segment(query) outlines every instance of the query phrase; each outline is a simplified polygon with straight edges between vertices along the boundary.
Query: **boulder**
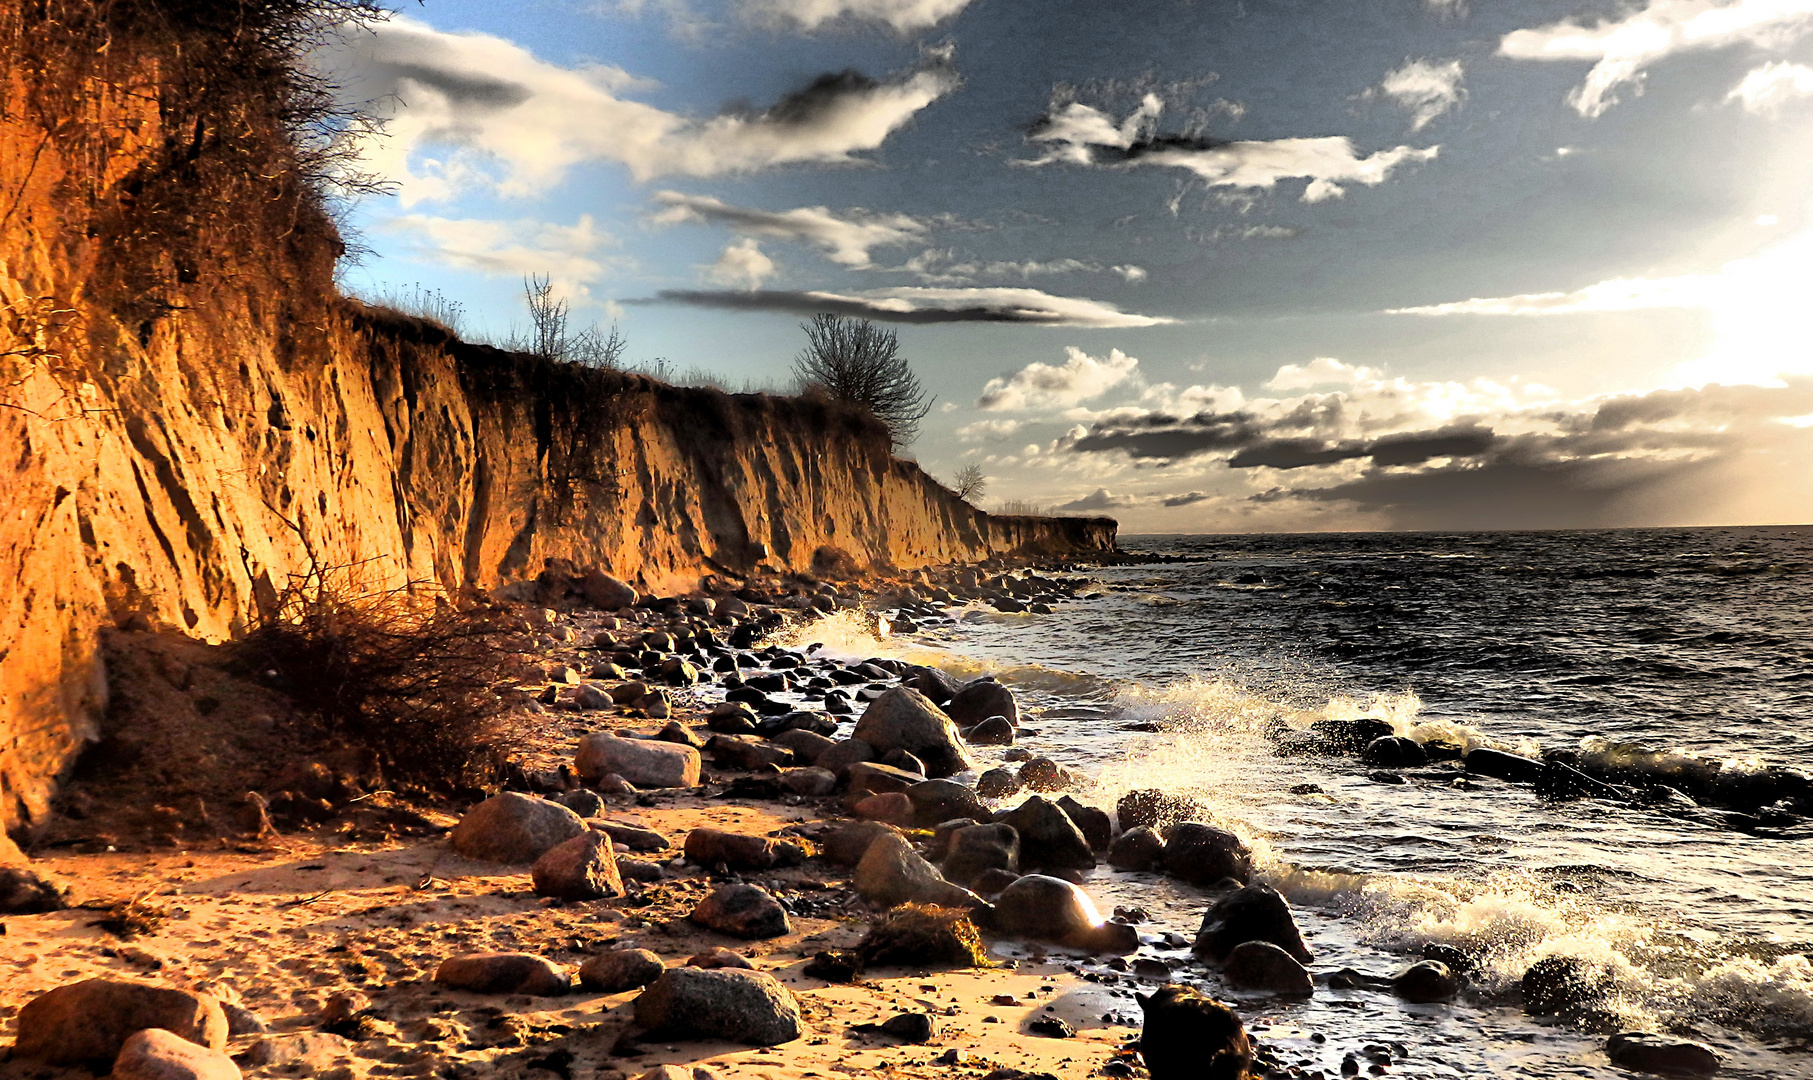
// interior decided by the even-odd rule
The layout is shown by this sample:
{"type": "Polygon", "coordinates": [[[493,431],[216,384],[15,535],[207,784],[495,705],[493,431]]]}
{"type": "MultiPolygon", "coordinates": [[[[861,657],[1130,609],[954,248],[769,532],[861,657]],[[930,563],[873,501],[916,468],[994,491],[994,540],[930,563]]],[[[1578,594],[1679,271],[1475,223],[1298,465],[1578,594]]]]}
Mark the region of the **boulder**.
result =
{"type": "Polygon", "coordinates": [[[1068,815],[1052,800],[1034,795],[1012,810],[997,816],[999,822],[1012,826],[1020,837],[1022,865],[1045,869],[1088,870],[1097,864],[1087,839],[1068,815]]]}
{"type": "Polygon", "coordinates": [[[613,611],[634,606],[639,598],[637,590],[613,576],[595,568],[587,571],[579,581],[579,587],[588,604],[601,610],[613,611]]]}
{"type": "Polygon", "coordinates": [[[1332,752],[1358,753],[1376,739],[1393,735],[1393,730],[1389,723],[1377,718],[1365,717],[1361,718],[1321,720],[1311,724],[1310,731],[1325,748],[1332,752]]]}
{"type": "Polygon", "coordinates": [[[1296,925],[1287,901],[1270,886],[1260,884],[1243,887],[1219,899],[1206,913],[1193,945],[1196,954],[1223,962],[1237,946],[1250,941],[1263,941],[1278,947],[1305,965],[1313,959],[1296,925]]]}
{"type": "Polygon", "coordinates": [[[1459,991],[1459,980],[1447,964],[1433,960],[1425,960],[1406,967],[1393,976],[1391,983],[1393,991],[1398,997],[1413,1003],[1435,1003],[1451,1001],[1459,991]]]}
{"type": "Polygon", "coordinates": [[[925,779],[922,775],[892,766],[875,762],[866,761],[851,764],[848,768],[848,795],[853,800],[872,794],[889,793],[905,793],[909,788],[925,779]]]}
{"type": "Polygon", "coordinates": [[[1004,717],[1012,728],[1018,726],[1020,713],[1015,697],[1008,688],[991,678],[984,677],[966,685],[955,693],[944,710],[960,728],[972,727],[992,717],[1004,717]]]}
{"type": "Polygon", "coordinates": [[[853,875],[853,883],[859,894],[871,902],[888,908],[909,902],[967,909],[985,908],[986,904],[975,894],[946,880],[897,832],[891,831],[874,839],[868,846],[853,875]]]}
{"type": "Polygon", "coordinates": [[[706,715],[707,726],[711,731],[728,735],[753,734],[757,729],[759,721],[754,711],[745,703],[738,701],[726,701],[712,707],[706,715]]]}
{"type": "Polygon", "coordinates": [[[978,778],[976,790],[979,797],[987,799],[998,799],[1008,797],[1022,790],[1020,781],[1015,771],[1002,767],[996,767],[983,772],[978,778]]]}
{"type": "Polygon", "coordinates": [[[1087,893],[1072,883],[1053,877],[1035,874],[1020,877],[1002,891],[995,902],[991,923],[1001,933],[1038,940],[1055,942],[1069,947],[1121,955],[1137,951],[1139,944],[1137,932],[1131,925],[1104,921],[1087,893]]]}
{"type": "Polygon", "coordinates": [[[565,995],[570,989],[570,979],[565,969],[540,956],[528,953],[486,952],[447,958],[437,968],[432,980],[438,985],[479,994],[549,996],[565,995]]]}
{"type": "MultiPolygon", "coordinates": [[[[69,907],[71,891],[67,885],[53,875],[22,862],[0,865],[0,914],[21,915],[37,914],[60,910],[69,907]]],[[[4,839],[4,833],[0,833],[0,839],[4,839]]]]}
{"type": "Polygon", "coordinates": [[[1141,826],[1123,833],[1115,839],[1107,854],[1108,863],[1117,869],[1129,871],[1144,871],[1156,869],[1163,864],[1165,842],[1151,826],[1141,826]]]}
{"type": "Polygon", "coordinates": [[[590,783],[608,774],[618,774],[638,788],[670,788],[698,786],[702,762],[699,751],[689,746],[657,740],[627,739],[601,733],[586,736],[580,740],[575,759],[576,770],[583,781],[590,783]]]}
{"type": "Polygon", "coordinates": [[[987,871],[993,869],[1017,873],[1020,861],[1020,846],[1018,834],[1010,825],[998,823],[965,826],[954,831],[949,836],[949,847],[943,862],[943,877],[956,884],[969,887],[987,871]]]}
{"type": "Polygon", "coordinates": [[[1612,988],[1612,981],[1603,969],[1575,957],[1565,956],[1549,956],[1538,961],[1526,970],[1521,980],[1525,1011],[1536,1015],[1559,1014],[1573,1014],[1587,1009],[1612,988]]]}
{"type": "Polygon", "coordinates": [[[1413,739],[1392,735],[1378,738],[1369,743],[1360,755],[1363,763],[1390,769],[1422,766],[1428,763],[1429,758],[1422,745],[1413,739]]]}
{"type": "Polygon", "coordinates": [[[240,1080],[241,1073],[234,1061],[220,1050],[203,1047],[161,1028],[150,1028],[134,1033],[125,1040],[114,1063],[111,1080],[240,1080]]]}
{"type": "Polygon", "coordinates": [[[950,717],[917,691],[901,686],[888,689],[869,704],[856,724],[852,737],[868,743],[883,755],[896,749],[912,754],[924,763],[929,777],[944,778],[969,769],[973,764],[950,717]]]}
{"type": "Polygon", "coordinates": [[[1184,986],[1168,985],[1148,995],[1134,995],[1145,1013],[1138,1046],[1151,1080],[1245,1080],[1254,1059],[1253,1047],[1237,1015],[1228,1007],[1184,986]]]}
{"type": "Polygon", "coordinates": [[[890,792],[881,794],[872,794],[861,798],[849,807],[851,814],[859,819],[883,822],[904,828],[912,828],[915,824],[915,813],[910,799],[904,793],[890,792]]]}
{"type": "Polygon", "coordinates": [[[779,779],[781,785],[794,794],[809,797],[820,797],[832,794],[837,786],[837,777],[828,770],[815,767],[806,767],[784,770],[779,779]]]}
{"type": "Polygon", "coordinates": [[[822,752],[814,764],[818,767],[823,768],[842,779],[854,764],[873,761],[877,756],[874,747],[859,739],[846,739],[837,742],[831,747],[822,752]]]}
{"type": "Polygon", "coordinates": [[[531,863],[556,846],[588,831],[583,819],[567,807],[548,800],[513,792],[504,792],[480,803],[465,814],[452,832],[450,840],[453,851],[466,857],[500,863],[531,863]]]}
{"type": "Polygon", "coordinates": [[[842,826],[825,838],[824,846],[825,857],[839,866],[854,866],[859,864],[873,841],[885,835],[900,835],[899,830],[880,822],[870,821],[859,821],[842,826]]]}
{"type": "Polygon", "coordinates": [[[554,801],[572,810],[582,818],[592,818],[604,812],[606,805],[598,793],[582,788],[562,793],[554,797],[554,801]]]}
{"type": "Polygon", "coordinates": [[[773,743],[791,750],[796,760],[811,765],[816,765],[821,757],[828,751],[837,745],[836,741],[815,732],[801,728],[790,728],[775,734],[772,738],[773,743]]]}
{"type": "Polygon", "coordinates": [[[583,683],[573,692],[572,701],[573,705],[582,710],[607,710],[615,704],[608,692],[593,683],[583,683]]]}
{"type": "Polygon", "coordinates": [[[1466,771],[1513,782],[1535,784],[1543,778],[1546,770],[1542,761],[1487,748],[1475,748],[1465,755],[1463,762],[1466,771]]]}
{"type": "Polygon", "coordinates": [[[710,828],[696,828],[687,835],[684,850],[687,859],[701,866],[709,868],[722,864],[732,871],[755,871],[800,865],[806,856],[806,849],[797,842],[769,837],[741,834],[710,828]]]}
{"type": "Polygon", "coordinates": [[[717,932],[745,939],[764,939],[788,934],[792,928],[786,911],[775,897],[761,887],[750,884],[728,884],[719,887],[705,897],[689,915],[690,921],[717,932]]]}
{"type": "Polygon", "coordinates": [[[531,872],[533,889],[536,894],[568,901],[584,901],[624,895],[625,891],[618,867],[611,838],[589,828],[585,833],[556,845],[535,861],[531,872]]]}
{"type": "Polygon", "coordinates": [[[1057,804],[1076,825],[1094,850],[1103,851],[1108,848],[1113,837],[1112,820],[1105,811],[1083,804],[1071,796],[1066,795],[1057,800],[1057,804]]]}
{"type": "Polygon", "coordinates": [[[1166,843],[1164,864],[1168,873],[1191,884],[1205,886],[1230,878],[1245,884],[1251,877],[1251,853],[1243,841],[1231,831],[1198,822],[1184,822],[1171,827],[1166,843]]]}
{"type": "Polygon", "coordinates": [[[1654,1034],[1630,1032],[1613,1035],[1606,1041],[1605,1050],[1613,1064],[1632,1071],[1681,1076],[1709,1076],[1718,1071],[1722,1064],[1722,1056],[1704,1043],[1654,1034]]]}
{"type": "Polygon", "coordinates": [[[924,779],[927,774],[927,768],[924,762],[907,751],[897,748],[886,752],[878,759],[878,763],[924,779]]]}
{"type": "Polygon", "coordinates": [[[102,977],[57,987],[27,1002],[17,1013],[14,1056],[59,1065],[112,1062],[133,1033],[149,1028],[162,1028],[196,1045],[220,1051],[228,1040],[229,1024],[218,1000],[210,995],[126,980],[102,977]]]}
{"type": "Polygon", "coordinates": [[[634,1001],[635,1023],[650,1032],[671,1039],[721,1039],[757,1046],[776,1046],[799,1038],[805,1031],[799,1007],[792,994],[772,976],[762,972],[730,969],[673,968],[664,972],[634,1001]]]}
{"type": "Polygon", "coordinates": [[[711,754],[718,765],[745,771],[757,771],[791,766],[794,762],[792,752],[784,747],[749,736],[736,736],[714,735],[707,743],[706,752],[711,754]]]}
{"type": "Polygon", "coordinates": [[[1155,789],[1137,789],[1124,794],[1116,803],[1116,817],[1121,830],[1130,830],[1141,827],[1156,827],[1202,815],[1202,807],[1189,797],[1155,789]]]}
{"type": "Polygon", "coordinates": [[[958,689],[955,681],[938,669],[915,665],[907,668],[901,675],[902,684],[920,693],[935,705],[943,706],[953,699],[958,689]]]}
{"type": "Polygon", "coordinates": [[[1002,716],[993,716],[985,719],[971,727],[962,730],[963,739],[972,745],[981,746],[1011,746],[1015,742],[1016,731],[1012,723],[1002,716]]]}
{"type": "Polygon", "coordinates": [[[616,993],[648,985],[665,972],[665,965],[657,953],[644,949],[616,949],[590,956],[579,968],[580,983],[587,990],[603,993],[616,993]]]}
{"type": "Polygon", "coordinates": [[[957,818],[986,819],[990,814],[972,789],[960,783],[945,779],[931,779],[909,786],[904,793],[912,802],[916,826],[924,828],[934,826],[941,822],[957,818]]]}
{"type": "Polygon", "coordinates": [[[1231,986],[1239,989],[1264,991],[1277,994],[1304,995],[1313,993],[1313,980],[1307,969],[1292,955],[1269,941],[1251,940],[1235,946],[1223,960],[1223,976],[1231,986]]]}
{"type": "Polygon", "coordinates": [[[673,845],[667,836],[655,830],[638,825],[612,820],[605,820],[592,823],[592,827],[605,833],[614,842],[639,852],[656,852],[666,850],[673,845]]]}

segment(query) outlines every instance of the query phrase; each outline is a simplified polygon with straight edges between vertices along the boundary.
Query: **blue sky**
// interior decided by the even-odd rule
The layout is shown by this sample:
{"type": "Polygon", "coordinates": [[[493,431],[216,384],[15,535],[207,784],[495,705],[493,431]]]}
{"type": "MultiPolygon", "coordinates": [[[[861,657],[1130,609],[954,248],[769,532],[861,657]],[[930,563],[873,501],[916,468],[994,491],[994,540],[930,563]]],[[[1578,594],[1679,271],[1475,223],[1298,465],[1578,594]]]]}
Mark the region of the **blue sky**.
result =
{"type": "Polygon", "coordinates": [[[462,303],[469,335],[500,337],[521,320],[521,276],[550,273],[580,321],[618,322],[635,360],[714,372],[726,383],[785,383],[809,313],[829,309],[890,321],[938,404],[911,452],[937,476],[977,462],[990,478],[989,497],[1115,514],[1129,531],[1521,527],[1813,521],[1813,247],[1807,215],[1813,168],[1813,0],[1655,0],[1636,4],[1395,0],[1212,3],[1189,0],[608,0],[510,5],[427,0],[321,54],[347,94],[390,118],[365,160],[396,187],[352,214],[370,254],[342,277],[366,296],[420,283],[462,303]]]}

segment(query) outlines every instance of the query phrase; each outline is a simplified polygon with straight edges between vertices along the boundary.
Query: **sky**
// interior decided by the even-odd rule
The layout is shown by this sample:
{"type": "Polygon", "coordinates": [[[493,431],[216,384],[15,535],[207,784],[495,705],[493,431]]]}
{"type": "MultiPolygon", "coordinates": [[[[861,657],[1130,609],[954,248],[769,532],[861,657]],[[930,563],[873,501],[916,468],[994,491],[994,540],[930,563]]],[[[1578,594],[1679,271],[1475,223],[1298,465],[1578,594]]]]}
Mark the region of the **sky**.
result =
{"type": "Polygon", "coordinates": [[[316,56],[346,99],[387,122],[362,148],[364,166],[391,186],[347,211],[363,257],[341,270],[347,290],[378,299],[430,290],[461,306],[465,334],[499,341],[524,324],[523,276],[548,274],[578,324],[618,325],[630,362],[674,373],[707,372],[729,387],[787,387],[806,318],[826,311],[884,322],[936,401],[909,453],[940,479],[976,463],[987,478],[986,509],[1009,503],[1118,517],[1127,533],[1807,523],[1813,511],[1813,0],[529,0],[426,0],[373,27],[349,27],[316,56]]]}

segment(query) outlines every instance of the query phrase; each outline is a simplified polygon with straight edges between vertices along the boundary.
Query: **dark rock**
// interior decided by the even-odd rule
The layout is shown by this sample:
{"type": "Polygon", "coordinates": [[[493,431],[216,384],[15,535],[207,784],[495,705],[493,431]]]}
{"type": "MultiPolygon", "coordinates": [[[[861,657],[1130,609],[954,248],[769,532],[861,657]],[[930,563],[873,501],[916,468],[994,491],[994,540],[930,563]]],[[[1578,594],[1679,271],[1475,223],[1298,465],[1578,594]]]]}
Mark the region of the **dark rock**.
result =
{"type": "Polygon", "coordinates": [[[784,770],[779,779],[780,784],[794,794],[810,797],[820,797],[832,794],[837,787],[837,777],[828,770],[813,767],[784,770]]]}
{"type": "Polygon", "coordinates": [[[1072,1038],[1075,1034],[1075,1029],[1059,1017],[1047,1015],[1041,1015],[1031,1020],[1027,1026],[1028,1033],[1042,1037],[1055,1038],[1072,1038]]]}
{"type": "Polygon", "coordinates": [[[1606,1041],[1605,1050],[1613,1064],[1632,1071],[1681,1076],[1708,1076],[1717,1072],[1723,1063],[1720,1055],[1709,1046],[1703,1043],[1654,1034],[1633,1032],[1613,1035],[1606,1041]]]}
{"type": "Polygon", "coordinates": [[[663,880],[666,876],[659,864],[651,861],[635,859],[625,856],[618,856],[617,861],[620,878],[626,881],[654,882],[663,880]]]}
{"type": "Polygon", "coordinates": [[[837,865],[852,866],[859,864],[873,841],[885,835],[900,835],[899,830],[883,823],[872,821],[859,821],[842,826],[825,838],[824,850],[826,858],[837,865]]]}
{"type": "Polygon", "coordinates": [[[610,837],[599,832],[589,830],[584,834],[563,842],[550,849],[534,862],[531,873],[535,894],[569,901],[584,901],[624,895],[624,889],[610,837]]]}
{"type": "Polygon", "coordinates": [[[887,690],[872,701],[857,722],[852,736],[870,744],[883,754],[893,750],[903,750],[924,762],[929,777],[944,778],[969,769],[973,764],[949,716],[915,690],[902,686],[887,690]]]}
{"type": "Polygon", "coordinates": [[[1513,754],[1486,748],[1476,748],[1465,754],[1464,765],[1466,771],[1513,782],[1535,784],[1546,770],[1543,762],[1513,754]]]}
{"type": "Polygon", "coordinates": [[[439,965],[433,977],[435,984],[475,993],[499,995],[522,994],[534,996],[558,996],[570,992],[570,981],[566,970],[542,957],[527,953],[487,952],[448,958],[439,965]]]}
{"type": "Polygon", "coordinates": [[[1447,964],[1433,960],[1425,960],[1408,966],[1396,974],[1391,980],[1394,993],[1405,1000],[1415,1003],[1435,1003],[1451,1001],[1459,991],[1459,980],[1447,964]]]}
{"type": "Polygon", "coordinates": [[[620,580],[595,568],[587,571],[578,583],[581,592],[588,604],[601,610],[613,611],[634,606],[639,598],[636,590],[620,580]]]}
{"type": "Polygon", "coordinates": [[[1205,887],[1228,877],[1245,884],[1251,877],[1251,852],[1237,835],[1227,830],[1197,822],[1183,822],[1170,827],[1165,849],[1164,864],[1168,873],[1191,884],[1205,887]]]}
{"type": "Polygon", "coordinates": [[[848,770],[848,796],[853,800],[870,794],[905,793],[914,785],[923,781],[923,776],[877,762],[865,761],[852,764],[848,770]]]}
{"type": "Polygon", "coordinates": [[[1301,963],[1308,964],[1312,958],[1285,899],[1269,886],[1261,884],[1247,886],[1219,899],[1206,913],[1193,946],[1194,953],[1222,962],[1238,945],[1250,941],[1263,941],[1277,946],[1301,963]]]}
{"type": "Polygon", "coordinates": [[[1024,763],[1019,771],[1019,779],[1023,787],[1042,792],[1059,791],[1071,786],[1072,778],[1064,768],[1048,757],[1039,756],[1031,758],[1024,763]]]}
{"type": "Polygon", "coordinates": [[[1060,944],[1093,952],[1107,952],[1123,955],[1137,951],[1139,944],[1137,931],[1128,924],[1104,921],[1088,894],[1072,883],[1044,875],[1021,876],[1000,893],[993,910],[992,925],[1001,933],[1060,944]]]}
{"type": "Polygon", "coordinates": [[[983,772],[978,779],[976,790],[979,797],[990,799],[1005,798],[1018,792],[1022,788],[1019,779],[1013,771],[1002,767],[996,767],[983,772]]]}
{"type": "Polygon", "coordinates": [[[837,745],[835,741],[821,734],[801,728],[790,728],[772,736],[772,740],[776,745],[785,747],[793,752],[795,759],[809,765],[816,765],[823,755],[837,745]]]}
{"type": "Polygon", "coordinates": [[[70,905],[71,891],[68,885],[49,873],[25,863],[0,865],[0,914],[23,915],[46,913],[66,908],[70,905]]]}
{"type": "Polygon", "coordinates": [[[1088,841],[1070,817],[1055,803],[1041,796],[1031,796],[1011,811],[998,816],[997,821],[1014,827],[1020,838],[1022,864],[1029,867],[1083,870],[1094,868],[1096,860],[1088,841]]]}
{"type": "Polygon", "coordinates": [[[114,1060],[131,1034],[149,1028],[162,1028],[207,1049],[220,1050],[227,1044],[229,1024],[218,1000],[210,995],[121,979],[96,978],[51,989],[28,1002],[18,1011],[13,1056],[54,1065],[73,1065],[89,1062],[105,1064],[114,1060]]]}
{"type": "Polygon", "coordinates": [[[879,759],[879,763],[897,769],[923,777],[927,775],[927,767],[921,760],[905,750],[896,748],[887,752],[879,759]]]}
{"type": "Polygon", "coordinates": [[[1094,850],[1102,851],[1108,848],[1113,836],[1112,820],[1105,811],[1081,803],[1068,794],[1057,800],[1057,804],[1078,827],[1094,850]]]}
{"type": "Polygon", "coordinates": [[[992,717],[1004,717],[1011,727],[1017,727],[1020,714],[1016,699],[1009,689],[991,678],[984,677],[968,684],[958,691],[943,709],[960,728],[973,727],[992,717]]]}
{"type": "Polygon", "coordinates": [[[946,880],[897,833],[891,832],[878,837],[870,844],[856,868],[852,882],[859,894],[871,902],[887,907],[911,902],[966,909],[983,908],[987,906],[977,895],[946,880]]]}
{"type": "Polygon", "coordinates": [[[547,800],[514,792],[506,792],[483,801],[465,814],[452,832],[450,840],[453,851],[470,858],[502,863],[532,863],[556,845],[588,832],[585,822],[568,807],[547,800]]]}
{"type": "Polygon", "coordinates": [[[805,849],[799,844],[789,840],[733,833],[710,828],[696,828],[688,834],[684,849],[686,859],[708,868],[722,864],[731,869],[740,871],[763,870],[799,865],[805,858],[805,849]]]}
{"type": "Polygon", "coordinates": [[[985,823],[972,817],[946,819],[940,822],[934,827],[932,836],[923,850],[923,854],[931,861],[936,862],[942,861],[949,854],[952,838],[958,830],[985,823]]]}
{"type": "Polygon", "coordinates": [[[943,872],[948,881],[968,887],[989,870],[994,869],[1017,873],[1020,860],[1020,846],[1018,834],[1013,827],[1004,823],[972,825],[951,834],[949,851],[944,857],[943,872]]]}
{"type": "Polygon", "coordinates": [[[1369,743],[1361,754],[1361,760],[1367,764],[1388,768],[1418,767],[1427,764],[1428,758],[1421,744],[1410,738],[1392,735],[1378,738],[1369,743]]]}
{"type": "Polygon", "coordinates": [[[814,954],[801,971],[808,977],[834,983],[846,983],[854,981],[861,972],[862,960],[859,954],[852,950],[822,950],[814,954]]]}
{"type": "Polygon", "coordinates": [[[954,681],[938,669],[920,666],[913,666],[906,669],[901,678],[902,684],[919,692],[935,705],[941,706],[949,703],[958,691],[954,681]]]}
{"type": "Polygon", "coordinates": [[[596,792],[581,788],[556,796],[554,800],[572,810],[582,818],[591,818],[603,813],[606,808],[604,801],[596,792]]]}
{"type": "Polygon", "coordinates": [[[836,743],[820,755],[814,764],[818,767],[824,768],[838,776],[841,780],[855,764],[873,761],[877,756],[875,749],[866,742],[855,739],[847,739],[836,743]]]}
{"type": "MultiPolygon", "coordinates": [[[[732,699],[715,706],[706,713],[706,727],[715,733],[727,735],[753,734],[757,729],[758,719],[754,711],[743,701],[732,699]]],[[[763,695],[754,692],[742,695],[759,698],[763,695]]],[[[729,692],[737,694],[740,688],[734,688],[729,692]]],[[[686,741],[688,745],[695,745],[690,741],[686,741]]]]}
{"type": "Polygon", "coordinates": [[[1115,839],[1108,852],[1107,858],[1110,865],[1118,869],[1130,871],[1143,871],[1155,869],[1163,864],[1165,842],[1154,829],[1148,826],[1141,826],[1123,833],[1115,839]]]}
{"type": "Polygon", "coordinates": [[[1123,795],[1116,803],[1116,817],[1121,829],[1128,830],[1143,827],[1155,827],[1199,816],[1203,812],[1201,806],[1189,797],[1155,789],[1138,789],[1123,795]]]}
{"type": "Polygon", "coordinates": [[[947,820],[966,817],[980,820],[989,817],[989,812],[972,789],[958,782],[942,779],[924,780],[907,788],[904,793],[912,801],[917,827],[930,827],[947,820]]]}
{"type": "Polygon", "coordinates": [[[658,955],[647,949],[618,949],[597,954],[588,958],[579,969],[580,984],[587,990],[604,993],[616,993],[647,985],[663,973],[665,965],[658,955]]]}
{"type": "Polygon", "coordinates": [[[1283,949],[1267,941],[1249,940],[1234,947],[1222,962],[1224,976],[1231,985],[1239,989],[1268,991],[1275,994],[1304,995],[1313,993],[1314,984],[1310,974],[1298,960],[1283,949]]]}
{"type": "Polygon", "coordinates": [[[865,795],[848,808],[852,815],[861,819],[884,822],[903,828],[915,828],[916,816],[911,800],[902,792],[865,795]]]}
{"type": "Polygon", "coordinates": [[[981,873],[970,885],[971,890],[982,896],[991,897],[996,896],[1017,881],[1021,875],[1013,871],[1002,869],[990,869],[981,873]]]}
{"type": "Polygon", "coordinates": [[[1527,969],[1521,981],[1525,1010],[1536,1015],[1579,1013],[1593,1006],[1613,985],[1604,971],[1577,958],[1564,956],[1552,956],[1540,960],[1527,969]]]}
{"type": "Polygon", "coordinates": [[[898,1014],[879,1026],[880,1032],[909,1043],[922,1044],[930,1040],[934,1033],[934,1024],[931,1016],[925,1013],[912,1012],[898,1014]]]}
{"type": "Polygon", "coordinates": [[[1138,1049],[1152,1080],[1245,1080],[1254,1060],[1253,1047],[1237,1015],[1226,1006],[1186,987],[1171,985],[1136,998],[1145,1013],[1138,1049]]]}
{"type": "Polygon", "coordinates": [[[731,884],[721,886],[705,897],[688,916],[691,921],[714,931],[745,939],[765,939],[790,933],[792,928],[785,908],[766,890],[751,884],[731,884]]]}
{"type": "Polygon", "coordinates": [[[792,994],[772,976],[758,971],[669,968],[634,1001],[635,1022],[650,1033],[673,1039],[722,1039],[757,1046],[779,1045],[799,1038],[805,1031],[799,1008],[792,994]]]}
{"type": "Polygon", "coordinates": [[[1359,753],[1376,739],[1394,735],[1390,723],[1374,718],[1320,720],[1311,725],[1311,733],[1318,737],[1327,748],[1335,752],[1359,753]]]}
{"type": "Polygon", "coordinates": [[[618,843],[638,852],[653,852],[664,851],[673,846],[668,837],[660,832],[640,826],[613,820],[593,822],[594,827],[609,836],[613,842],[618,843]]]}
{"type": "Polygon", "coordinates": [[[983,746],[1012,746],[1016,736],[1015,728],[1005,717],[995,716],[983,720],[975,725],[962,731],[963,738],[972,745],[983,746]]]}

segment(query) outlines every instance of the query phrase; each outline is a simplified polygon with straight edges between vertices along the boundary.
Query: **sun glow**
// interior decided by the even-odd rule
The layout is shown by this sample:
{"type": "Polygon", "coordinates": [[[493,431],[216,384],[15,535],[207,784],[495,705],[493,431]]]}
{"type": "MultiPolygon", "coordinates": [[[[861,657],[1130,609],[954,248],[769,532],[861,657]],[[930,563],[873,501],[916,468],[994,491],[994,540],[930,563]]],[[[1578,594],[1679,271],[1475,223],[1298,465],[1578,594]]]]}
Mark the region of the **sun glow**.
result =
{"type": "Polygon", "coordinates": [[[1714,338],[1705,356],[1678,366],[1670,382],[1681,387],[1709,384],[1779,384],[1780,376],[1813,374],[1813,310],[1808,301],[1808,289],[1813,280],[1813,229],[1798,234],[1751,257],[1731,262],[1708,281],[1708,305],[1714,338]]]}

